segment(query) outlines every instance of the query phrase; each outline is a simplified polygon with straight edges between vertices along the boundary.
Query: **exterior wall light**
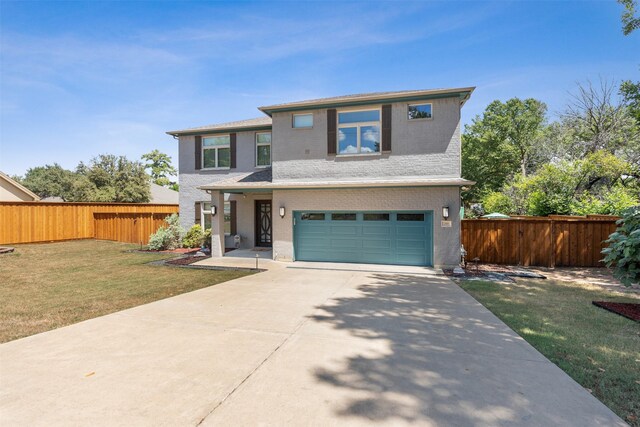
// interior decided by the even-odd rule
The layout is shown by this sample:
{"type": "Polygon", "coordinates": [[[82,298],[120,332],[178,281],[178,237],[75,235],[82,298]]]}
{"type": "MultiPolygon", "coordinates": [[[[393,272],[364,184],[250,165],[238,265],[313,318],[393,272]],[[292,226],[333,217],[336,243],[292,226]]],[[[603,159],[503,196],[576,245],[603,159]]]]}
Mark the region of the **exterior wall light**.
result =
{"type": "Polygon", "coordinates": [[[280,207],[279,210],[279,214],[281,218],[285,218],[284,217],[286,213],[285,207],[280,207]]]}
{"type": "Polygon", "coordinates": [[[214,216],[217,214],[217,209],[216,205],[212,205],[211,210],[211,215],[214,216]]]}
{"type": "Polygon", "coordinates": [[[446,220],[448,219],[449,215],[449,208],[450,207],[446,206],[442,208],[442,217],[446,220]]]}

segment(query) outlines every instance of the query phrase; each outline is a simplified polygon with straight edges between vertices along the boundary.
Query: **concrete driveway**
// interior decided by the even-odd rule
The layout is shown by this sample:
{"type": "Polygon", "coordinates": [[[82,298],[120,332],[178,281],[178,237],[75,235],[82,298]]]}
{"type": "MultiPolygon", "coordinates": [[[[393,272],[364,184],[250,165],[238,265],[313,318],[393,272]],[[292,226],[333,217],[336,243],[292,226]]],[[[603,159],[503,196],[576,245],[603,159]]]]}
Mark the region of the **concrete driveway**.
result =
{"type": "Polygon", "coordinates": [[[288,267],[275,266],[269,271],[1,345],[0,350],[0,425],[27,425],[168,425],[335,425],[402,424],[474,426],[489,425],[626,425],[615,415],[447,278],[422,269],[333,266],[296,263],[288,267]]]}

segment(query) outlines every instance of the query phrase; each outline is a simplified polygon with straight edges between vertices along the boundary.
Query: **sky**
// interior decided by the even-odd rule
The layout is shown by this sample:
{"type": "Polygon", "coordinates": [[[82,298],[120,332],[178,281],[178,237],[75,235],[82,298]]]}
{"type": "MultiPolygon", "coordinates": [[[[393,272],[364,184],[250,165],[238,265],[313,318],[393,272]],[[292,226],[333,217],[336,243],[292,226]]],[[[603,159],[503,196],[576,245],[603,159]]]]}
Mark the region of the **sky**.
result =
{"type": "Polygon", "coordinates": [[[551,119],[561,113],[578,81],[640,79],[640,30],[624,37],[619,19],[623,8],[613,0],[587,1],[537,1],[325,2],[90,1],[0,1],[0,170],[11,175],[23,175],[31,167],[57,163],[70,170],[100,154],[124,155],[135,161],[154,148],[171,155],[177,165],[177,143],[166,131],[261,116],[257,107],[276,103],[367,92],[474,86],[478,87],[462,110],[462,124],[467,124],[493,100],[534,97],[547,103],[551,119]]]}

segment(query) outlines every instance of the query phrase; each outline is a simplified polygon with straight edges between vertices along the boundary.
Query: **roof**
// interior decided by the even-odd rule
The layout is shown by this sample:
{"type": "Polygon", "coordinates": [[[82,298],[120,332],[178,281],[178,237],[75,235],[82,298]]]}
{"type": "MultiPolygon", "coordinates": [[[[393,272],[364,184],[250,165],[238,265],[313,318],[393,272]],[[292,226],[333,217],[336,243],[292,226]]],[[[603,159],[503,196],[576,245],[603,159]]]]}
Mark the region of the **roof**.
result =
{"type": "Polygon", "coordinates": [[[271,117],[261,117],[237,121],[209,125],[181,130],[171,131],[166,132],[167,134],[175,136],[184,135],[195,135],[209,132],[214,133],[240,131],[245,130],[270,129],[272,122],[271,117]]]}
{"type": "Polygon", "coordinates": [[[464,87],[462,88],[450,88],[385,92],[379,92],[332,97],[286,103],[260,107],[259,109],[270,116],[275,112],[300,110],[312,108],[361,105],[376,102],[394,102],[432,99],[459,96],[462,104],[469,98],[475,87],[464,87]]]}
{"type": "Polygon", "coordinates": [[[163,187],[154,183],[150,183],[150,199],[149,203],[156,204],[179,204],[179,193],[169,188],[163,187]]]}
{"type": "Polygon", "coordinates": [[[6,174],[1,171],[0,172],[0,179],[4,180],[30,197],[35,201],[39,201],[40,197],[24,186],[18,182],[11,178],[6,174]]]}
{"type": "Polygon", "coordinates": [[[460,178],[444,177],[404,177],[372,179],[323,180],[284,180],[273,183],[271,169],[261,171],[239,175],[198,187],[199,189],[229,192],[237,192],[282,189],[319,189],[342,188],[373,188],[396,187],[418,187],[441,186],[463,186],[476,184],[475,182],[460,178]]]}

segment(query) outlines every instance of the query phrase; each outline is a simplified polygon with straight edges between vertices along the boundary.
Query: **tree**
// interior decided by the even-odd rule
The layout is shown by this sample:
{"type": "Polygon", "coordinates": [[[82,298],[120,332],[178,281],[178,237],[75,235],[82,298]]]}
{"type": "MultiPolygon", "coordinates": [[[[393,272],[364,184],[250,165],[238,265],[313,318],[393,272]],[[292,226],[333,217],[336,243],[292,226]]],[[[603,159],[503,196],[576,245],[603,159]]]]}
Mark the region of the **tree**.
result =
{"type": "Polygon", "coordinates": [[[22,184],[42,198],[51,197],[59,197],[66,201],[73,201],[72,192],[73,183],[76,177],[74,173],[61,167],[59,164],[55,163],[52,165],[48,165],[32,168],[27,171],[24,178],[20,180],[22,184]]]}
{"type": "Polygon", "coordinates": [[[624,6],[624,10],[622,14],[621,20],[623,25],[623,31],[624,35],[628,35],[632,32],[640,27],[640,17],[635,17],[636,7],[636,0],[618,0],[618,4],[619,3],[624,6]]]}
{"type": "Polygon", "coordinates": [[[152,180],[155,184],[171,188],[176,184],[169,179],[170,176],[176,176],[177,170],[172,165],[172,158],[156,149],[148,153],[143,155],[142,159],[146,161],[145,165],[145,169],[150,171],[149,173],[151,176],[152,180]]]}
{"type": "Polygon", "coordinates": [[[552,214],[619,214],[625,209],[640,202],[638,181],[628,176],[633,165],[610,153],[601,150],[579,160],[564,160],[543,165],[535,174],[525,177],[518,175],[510,182],[506,183],[500,191],[492,192],[485,195],[482,202],[486,210],[510,214],[545,216],[552,214]]]}
{"type": "Polygon", "coordinates": [[[640,127],[640,82],[633,82],[628,80],[621,83],[619,92],[623,99],[623,102],[629,110],[630,113],[634,118],[640,127]]]}
{"type": "Polygon", "coordinates": [[[572,157],[577,159],[600,150],[605,150],[611,153],[616,153],[629,144],[637,145],[639,136],[637,125],[625,105],[614,100],[615,88],[615,83],[601,80],[599,86],[595,86],[589,81],[585,84],[578,84],[577,93],[571,95],[571,100],[561,118],[564,129],[570,136],[565,140],[571,145],[572,157]]]}
{"type": "Polygon", "coordinates": [[[463,176],[479,183],[463,195],[464,201],[473,201],[486,192],[499,190],[505,182],[518,171],[525,176],[536,168],[535,155],[535,146],[542,139],[546,120],[546,105],[538,100],[513,98],[503,103],[497,100],[489,104],[482,116],[477,116],[470,125],[466,127],[462,139],[462,166],[463,176]]]}
{"type": "Polygon", "coordinates": [[[135,161],[129,161],[125,156],[104,155],[93,158],[89,167],[81,162],[77,169],[77,173],[86,177],[96,188],[93,201],[139,203],[149,203],[150,193],[149,178],[142,163],[135,161]]]}

